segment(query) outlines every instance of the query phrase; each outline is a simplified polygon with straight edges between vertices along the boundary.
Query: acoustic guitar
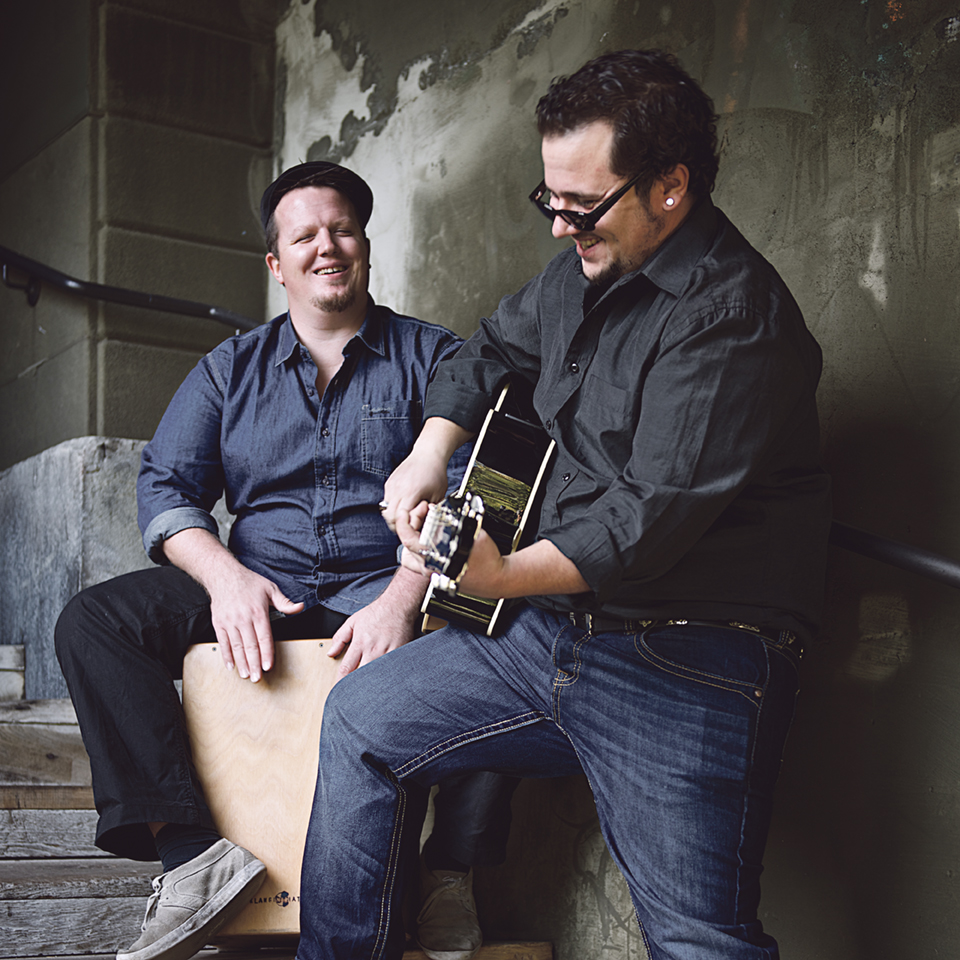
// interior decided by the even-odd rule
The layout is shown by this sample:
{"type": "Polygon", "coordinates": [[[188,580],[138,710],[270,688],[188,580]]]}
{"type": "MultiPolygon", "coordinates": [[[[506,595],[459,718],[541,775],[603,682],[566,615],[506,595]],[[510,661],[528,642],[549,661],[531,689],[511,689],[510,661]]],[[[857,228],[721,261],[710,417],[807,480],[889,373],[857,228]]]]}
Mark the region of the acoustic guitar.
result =
{"type": "Polygon", "coordinates": [[[457,493],[430,507],[420,535],[421,554],[432,578],[422,608],[425,630],[436,629],[444,620],[493,636],[508,601],[480,598],[459,592],[458,584],[466,570],[468,557],[476,536],[481,528],[492,538],[503,556],[514,552],[532,539],[542,481],[556,442],[547,437],[541,425],[526,414],[527,405],[519,398],[520,390],[506,386],[494,407],[488,412],[457,493]]]}

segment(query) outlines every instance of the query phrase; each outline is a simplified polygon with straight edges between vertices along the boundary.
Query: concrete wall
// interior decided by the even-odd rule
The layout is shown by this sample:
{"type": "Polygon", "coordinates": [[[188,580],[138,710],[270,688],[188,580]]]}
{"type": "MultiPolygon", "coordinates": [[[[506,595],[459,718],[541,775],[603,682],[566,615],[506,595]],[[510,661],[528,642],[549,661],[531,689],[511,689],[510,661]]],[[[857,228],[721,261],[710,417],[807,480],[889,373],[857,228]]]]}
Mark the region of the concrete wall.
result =
{"type": "MultiPolygon", "coordinates": [[[[41,4],[6,4],[0,36],[0,79],[7,94],[0,103],[0,244],[80,279],[208,303],[263,320],[266,280],[257,208],[260,193],[269,180],[273,105],[274,27],[281,0],[228,0],[199,4],[176,0],[54,0],[41,4]]],[[[0,290],[0,469],[68,438],[92,434],[148,439],[178,384],[200,356],[233,331],[217,323],[76,299],[46,287],[32,309],[20,291],[0,290]]]]}
{"type": "MultiPolygon", "coordinates": [[[[960,348],[960,14],[948,2],[699,0],[493,0],[487,3],[417,0],[395,7],[373,0],[292,2],[278,29],[277,167],[308,158],[343,160],[371,180],[378,201],[371,222],[374,294],[396,308],[470,333],[482,313],[540,269],[558,247],[525,197],[542,176],[532,110],[552,76],[570,72],[597,53],[629,46],[661,46],[674,51],[714,98],[722,117],[723,159],[715,200],[788,280],[825,352],[825,371],[820,393],[825,459],[835,478],[837,519],[960,558],[960,380],[957,373],[960,348]]],[[[768,859],[762,918],[794,960],[867,960],[960,954],[960,600],[955,591],[838,551],[832,558],[825,629],[804,664],[804,691],[784,767],[768,859]]],[[[600,842],[588,792],[581,781],[525,784],[518,797],[511,863],[480,878],[478,893],[488,938],[550,937],[560,960],[643,957],[623,885],[600,842]]]]}

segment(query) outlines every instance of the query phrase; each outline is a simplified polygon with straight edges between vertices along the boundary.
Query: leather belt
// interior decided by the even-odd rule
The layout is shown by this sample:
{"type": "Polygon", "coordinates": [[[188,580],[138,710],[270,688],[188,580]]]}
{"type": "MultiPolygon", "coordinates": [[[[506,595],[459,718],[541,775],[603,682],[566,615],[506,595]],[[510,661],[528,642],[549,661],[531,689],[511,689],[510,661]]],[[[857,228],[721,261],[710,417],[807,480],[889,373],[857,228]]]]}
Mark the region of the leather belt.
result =
{"type": "Polygon", "coordinates": [[[572,624],[593,634],[605,632],[637,632],[661,626],[698,625],[734,629],[748,632],[775,643],[784,643],[795,648],[802,656],[802,650],[797,637],[792,631],[763,628],[740,621],[703,620],[699,619],[646,619],[626,620],[580,612],[568,612],[567,616],[572,624]]]}

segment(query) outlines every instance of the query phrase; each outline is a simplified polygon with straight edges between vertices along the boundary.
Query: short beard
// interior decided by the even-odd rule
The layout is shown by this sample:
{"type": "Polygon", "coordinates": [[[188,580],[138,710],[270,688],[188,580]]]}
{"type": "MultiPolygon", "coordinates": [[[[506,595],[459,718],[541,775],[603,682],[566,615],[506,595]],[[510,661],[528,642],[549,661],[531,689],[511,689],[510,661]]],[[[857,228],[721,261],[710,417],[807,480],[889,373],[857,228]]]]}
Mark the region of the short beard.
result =
{"type": "Polygon", "coordinates": [[[654,234],[658,239],[656,243],[641,251],[636,263],[627,263],[621,260],[616,260],[611,263],[598,275],[588,282],[594,287],[611,285],[620,277],[637,269],[650,258],[659,247],[661,243],[659,239],[663,234],[665,227],[665,217],[653,213],[648,202],[644,202],[642,208],[645,212],[645,218],[648,224],[654,227],[654,234]]]}
{"type": "Polygon", "coordinates": [[[356,302],[356,290],[349,288],[340,293],[329,296],[324,298],[316,297],[312,299],[311,304],[317,309],[326,313],[341,313],[346,311],[352,307],[356,302]]]}

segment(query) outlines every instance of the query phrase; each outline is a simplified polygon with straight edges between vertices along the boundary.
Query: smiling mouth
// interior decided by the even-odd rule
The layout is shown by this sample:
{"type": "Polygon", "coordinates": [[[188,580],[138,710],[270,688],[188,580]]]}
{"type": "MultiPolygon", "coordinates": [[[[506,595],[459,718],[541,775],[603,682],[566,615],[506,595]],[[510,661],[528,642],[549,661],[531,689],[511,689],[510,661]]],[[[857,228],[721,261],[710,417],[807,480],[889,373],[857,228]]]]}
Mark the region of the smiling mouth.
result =
{"type": "Polygon", "coordinates": [[[343,266],[332,266],[330,267],[325,267],[314,271],[314,274],[320,276],[329,276],[345,272],[347,268],[343,266]]]}
{"type": "Polygon", "coordinates": [[[601,242],[600,237],[593,237],[577,238],[577,243],[581,250],[585,251],[591,248],[601,242]]]}

